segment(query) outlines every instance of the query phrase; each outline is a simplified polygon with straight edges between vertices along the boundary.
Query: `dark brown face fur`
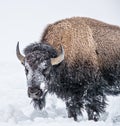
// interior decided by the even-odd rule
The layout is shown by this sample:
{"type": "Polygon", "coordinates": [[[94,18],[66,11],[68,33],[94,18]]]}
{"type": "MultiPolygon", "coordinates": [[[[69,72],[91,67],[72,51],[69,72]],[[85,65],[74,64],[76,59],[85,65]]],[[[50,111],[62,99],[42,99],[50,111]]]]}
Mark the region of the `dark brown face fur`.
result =
{"type": "Polygon", "coordinates": [[[24,63],[26,75],[28,88],[28,96],[34,99],[39,99],[45,95],[47,91],[47,87],[50,81],[50,77],[52,72],[51,73],[52,69],[52,66],[50,60],[52,56],[53,58],[52,54],[54,50],[50,47],[51,46],[45,45],[43,43],[43,45],[39,43],[40,44],[34,44],[30,46],[28,46],[25,50],[25,63],[24,63]],[[51,48],[51,52],[50,54],[50,50],[51,48]]]}

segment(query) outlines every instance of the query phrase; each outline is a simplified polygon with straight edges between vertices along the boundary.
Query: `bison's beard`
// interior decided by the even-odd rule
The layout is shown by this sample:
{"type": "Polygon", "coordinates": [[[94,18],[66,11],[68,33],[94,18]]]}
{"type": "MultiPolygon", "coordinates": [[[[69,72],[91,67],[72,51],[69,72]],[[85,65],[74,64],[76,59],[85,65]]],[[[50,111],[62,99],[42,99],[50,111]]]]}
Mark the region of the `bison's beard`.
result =
{"type": "Polygon", "coordinates": [[[48,91],[47,89],[45,90],[44,91],[44,92],[42,96],[38,99],[34,98],[32,99],[33,105],[35,109],[39,109],[40,110],[44,108],[46,104],[46,103],[45,99],[48,91]]]}
{"type": "Polygon", "coordinates": [[[43,99],[35,99],[31,100],[33,101],[34,108],[36,109],[40,109],[40,110],[44,108],[46,103],[45,101],[45,97],[41,98],[43,99]]]}

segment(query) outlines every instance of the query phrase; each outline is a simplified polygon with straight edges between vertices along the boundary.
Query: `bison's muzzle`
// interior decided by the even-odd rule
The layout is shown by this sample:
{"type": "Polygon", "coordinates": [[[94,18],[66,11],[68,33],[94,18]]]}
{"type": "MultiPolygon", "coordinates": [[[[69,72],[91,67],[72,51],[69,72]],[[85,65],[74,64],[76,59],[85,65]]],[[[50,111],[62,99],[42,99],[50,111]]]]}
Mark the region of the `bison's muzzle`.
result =
{"type": "Polygon", "coordinates": [[[30,98],[37,99],[41,99],[39,98],[43,95],[43,91],[38,87],[28,87],[28,95],[30,98]]]}

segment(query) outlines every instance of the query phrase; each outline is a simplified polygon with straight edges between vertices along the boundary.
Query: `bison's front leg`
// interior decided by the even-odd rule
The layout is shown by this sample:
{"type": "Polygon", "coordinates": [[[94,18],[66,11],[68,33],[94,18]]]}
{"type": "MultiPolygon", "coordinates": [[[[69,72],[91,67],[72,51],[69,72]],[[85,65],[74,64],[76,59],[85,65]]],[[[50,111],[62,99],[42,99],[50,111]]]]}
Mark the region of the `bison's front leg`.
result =
{"type": "Polygon", "coordinates": [[[68,114],[68,118],[72,118],[73,117],[76,122],[77,120],[77,115],[75,110],[73,106],[68,103],[66,103],[68,114]]]}
{"type": "Polygon", "coordinates": [[[77,115],[82,115],[81,108],[82,108],[82,104],[78,102],[80,101],[76,100],[78,101],[74,100],[70,100],[66,102],[66,105],[68,113],[68,117],[70,118],[74,118],[75,121],[77,121],[77,115]]]}
{"type": "Polygon", "coordinates": [[[88,119],[91,120],[98,121],[100,117],[99,112],[98,113],[93,110],[94,109],[88,108],[87,111],[88,115],[88,119]]]}
{"type": "Polygon", "coordinates": [[[104,112],[105,110],[106,105],[105,101],[106,97],[103,95],[99,95],[95,96],[91,96],[93,97],[89,98],[89,101],[87,105],[86,106],[86,110],[88,114],[88,119],[91,120],[98,121],[100,117],[100,113],[104,112]]]}

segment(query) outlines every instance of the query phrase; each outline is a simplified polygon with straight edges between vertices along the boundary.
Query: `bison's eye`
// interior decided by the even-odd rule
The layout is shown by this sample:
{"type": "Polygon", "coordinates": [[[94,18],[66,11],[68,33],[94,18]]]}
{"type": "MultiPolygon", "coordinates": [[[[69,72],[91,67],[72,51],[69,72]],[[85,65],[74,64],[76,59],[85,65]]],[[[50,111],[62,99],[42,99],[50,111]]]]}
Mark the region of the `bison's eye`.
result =
{"type": "Polygon", "coordinates": [[[45,76],[49,75],[50,71],[50,67],[49,67],[45,69],[44,69],[42,73],[43,73],[44,77],[45,76]]]}
{"type": "Polygon", "coordinates": [[[26,75],[28,75],[28,69],[26,67],[25,70],[26,75]]]}

